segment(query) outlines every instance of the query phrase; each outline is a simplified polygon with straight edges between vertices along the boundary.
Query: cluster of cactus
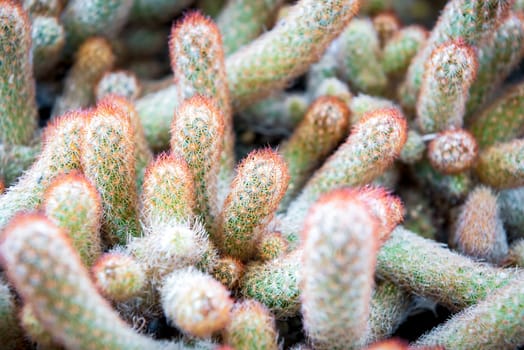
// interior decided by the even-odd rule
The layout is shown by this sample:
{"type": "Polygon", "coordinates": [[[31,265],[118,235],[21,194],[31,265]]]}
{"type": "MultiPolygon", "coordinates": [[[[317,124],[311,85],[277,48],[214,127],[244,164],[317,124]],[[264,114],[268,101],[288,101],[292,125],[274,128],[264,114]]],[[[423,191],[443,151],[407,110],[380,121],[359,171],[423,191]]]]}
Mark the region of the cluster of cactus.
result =
{"type": "Polygon", "coordinates": [[[517,68],[524,55],[524,2],[507,0],[392,1],[384,0],[196,0],[0,0],[0,348],[15,349],[513,349],[524,346],[524,85],[517,68]],[[437,304],[452,317],[429,328],[413,330],[406,340],[399,331],[420,310],[430,316],[437,304]]]}

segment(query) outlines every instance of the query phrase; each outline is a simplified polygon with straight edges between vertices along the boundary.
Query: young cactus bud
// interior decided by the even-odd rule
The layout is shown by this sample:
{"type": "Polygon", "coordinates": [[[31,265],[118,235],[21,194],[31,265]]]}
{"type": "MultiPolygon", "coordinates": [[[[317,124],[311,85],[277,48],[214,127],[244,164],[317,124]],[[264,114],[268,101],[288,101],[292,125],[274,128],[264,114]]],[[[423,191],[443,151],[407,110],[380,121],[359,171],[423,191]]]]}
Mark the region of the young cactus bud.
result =
{"type": "Polygon", "coordinates": [[[291,204],[282,223],[282,234],[295,245],[309,206],[317,200],[320,195],[338,187],[364,185],[369,183],[385,171],[399,154],[406,140],[407,128],[407,122],[397,108],[375,110],[366,114],[355,127],[351,135],[309,180],[300,194],[291,204]]]}
{"type": "Polygon", "coordinates": [[[399,18],[395,14],[391,12],[384,12],[379,14],[373,18],[373,26],[379,38],[380,48],[384,48],[385,44],[391,40],[400,29],[401,25],[399,18]]]}
{"type": "Polygon", "coordinates": [[[288,249],[288,245],[287,241],[280,232],[266,232],[262,237],[258,243],[257,252],[257,258],[263,261],[267,261],[275,259],[285,254],[288,249]]]}
{"type": "Polygon", "coordinates": [[[36,77],[42,77],[51,72],[52,68],[56,65],[61,57],[61,53],[65,43],[65,34],[63,26],[58,21],[56,17],[37,16],[33,18],[31,30],[32,38],[32,49],[34,70],[36,77]]]}
{"type": "Polygon", "coordinates": [[[296,316],[300,311],[299,288],[300,271],[302,270],[302,249],[297,249],[292,252],[276,259],[264,262],[255,262],[248,265],[244,275],[240,283],[241,295],[247,298],[251,298],[260,302],[270,309],[277,319],[296,316]]]}
{"type": "Polygon", "coordinates": [[[172,151],[179,154],[187,163],[192,174],[195,185],[196,207],[195,213],[201,216],[210,234],[214,234],[215,219],[218,214],[218,183],[219,161],[223,144],[224,126],[223,115],[207,97],[195,96],[183,102],[176,111],[171,130],[171,147],[172,151]]]}
{"type": "Polygon", "coordinates": [[[462,127],[466,101],[468,97],[469,89],[475,78],[478,65],[476,54],[473,48],[460,39],[453,41],[448,41],[436,48],[427,62],[421,85],[420,94],[417,103],[417,123],[423,133],[437,132],[462,127]]]}
{"type": "Polygon", "coordinates": [[[223,37],[224,51],[226,55],[236,52],[239,48],[255,39],[272,22],[277,10],[283,1],[279,0],[260,1],[240,0],[228,1],[217,18],[217,25],[223,37]]]}
{"type": "Polygon", "coordinates": [[[221,251],[225,254],[246,261],[255,255],[257,242],[266,229],[274,214],[286,190],[289,179],[287,167],[283,159],[274,151],[269,149],[251,152],[242,162],[237,169],[237,174],[231,186],[231,190],[225,202],[219,218],[219,237],[221,251]]]}
{"type": "Polygon", "coordinates": [[[229,290],[233,290],[237,285],[244,272],[245,267],[243,263],[235,258],[227,257],[223,257],[218,260],[213,270],[212,275],[216,280],[220,282],[229,290]]]}
{"type": "Polygon", "coordinates": [[[315,349],[349,349],[358,348],[367,329],[370,310],[371,295],[374,283],[376,256],[379,246],[378,230],[381,225],[367,205],[355,196],[355,190],[340,189],[329,193],[321,197],[311,208],[304,224],[302,243],[304,247],[301,289],[302,312],[304,319],[304,329],[315,349]]]}
{"type": "Polygon", "coordinates": [[[491,294],[485,299],[456,315],[445,323],[423,336],[413,346],[442,346],[446,349],[515,349],[524,343],[523,320],[524,314],[524,276],[521,272],[510,284],[491,294]]]}
{"type": "Polygon", "coordinates": [[[288,166],[290,177],[288,190],[280,206],[281,211],[287,206],[295,194],[299,191],[315,169],[338,145],[348,134],[350,113],[345,103],[337,98],[325,96],[318,99],[310,106],[302,121],[295,130],[289,140],[282,145],[280,151],[288,166]]]}
{"type": "Polygon", "coordinates": [[[477,143],[474,137],[468,132],[462,129],[456,130],[449,130],[439,133],[430,143],[428,147],[428,158],[434,168],[439,171],[445,174],[453,174],[461,172],[471,167],[476,159],[478,151],[477,143]]]}
{"type": "Polygon", "coordinates": [[[95,88],[95,95],[97,102],[108,95],[118,95],[132,101],[136,100],[141,95],[141,86],[136,76],[133,72],[121,70],[123,71],[110,72],[106,72],[98,82],[95,88]]]}
{"type": "Polygon", "coordinates": [[[69,54],[73,53],[80,44],[87,38],[98,35],[110,38],[115,37],[126,22],[133,0],[110,0],[106,1],[90,0],[72,0],[68,2],[62,14],[61,18],[66,32],[66,50],[69,54]]]}
{"type": "Polygon", "coordinates": [[[88,107],[95,101],[94,94],[94,90],[97,83],[104,74],[112,68],[115,58],[110,44],[105,38],[95,37],[89,39],[80,47],[75,56],[75,62],[65,78],[64,89],[61,96],[57,99],[53,108],[52,115],[57,116],[62,114],[72,109],[88,107]]]}
{"type": "Polygon", "coordinates": [[[518,139],[509,142],[496,144],[480,152],[476,170],[477,175],[482,182],[495,188],[503,189],[524,186],[524,163],[521,158],[524,154],[524,140],[518,139]]]}
{"type": "Polygon", "coordinates": [[[214,22],[197,12],[192,12],[176,25],[172,29],[169,47],[171,63],[175,78],[175,82],[178,87],[178,101],[183,101],[195,95],[199,95],[213,100],[217,108],[217,112],[221,114],[223,119],[223,136],[219,139],[222,143],[221,150],[221,159],[220,178],[228,184],[235,161],[234,145],[233,119],[227,78],[226,74],[222,39],[218,28],[214,22]]]}
{"type": "Polygon", "coordinates": [[[101,196],[104,215],[103,226],[104,238],[108,244],[120,243],[124,244],[129,236],[136,236],[140,232],[137,214],[137,199],[135,171],[135,154],[134,131],[132,127],[128,111],[109,97],[98,104],[96,109],[92,110],[90,120],[84,128],[81,159],[83,170],[86,176],[96,187],[101,196]]]}
{"type": "Polygon", "coordinates": [[[2,25],[0,32],[0,46],[2,47],[0,73],[0,142],[8,144],[28,144],[36,130],[38,116],[35,95],[35,82],[33,76],[33,67],[31,59],[31,31],[29,18],[20,5],[13,1],[3,0],[0,3],[0,21],[2,25]]]}
{"type": "Polygon", "coordinates": [[[124,323],[100,295],[91,280],[88,272],[81,263],[77,254],[70,245],[66,236],[62,231],[43,216],[38,214],[21,214],[10,222],[0,242],[0,259],[9,279],[23,299],[32,309],[46,331],[51,333],[54,339],[67,348],[76,349],[162,349],[165,344],[156,342],[149,338],[138,334],[124,323]]]}
{"type": "Polygon", "coordinates": [[[147,225],[151,225],[157,222],[165,222],[173,219],[182,222],[193,217],[196,205],[193,175],[186,162],[183,158],[176,154],[161,154],[156,160],[149,165],[146,171],[142,190],[141,211],[144,221],[147,225]]]}
{"type": "Polygon", "coordinates": [[[521,83],[508,90],[501,96],[494,101],[473,120],[469,128],[476,139],[481,149],[486,148],[499,142],[507,142],[524,135],[524,83],[521,83]]]}
{"type": "Polygon", "coordinates": [[[100,196],[95,187],[80,172],[74,171],[71,173],[57,177],[45,192],[42,208],[46,216],[55,224],[62,229],[71,239],[72,246],[77,250],[83,263],[87,266],[91,266],[101,253],[102,249],[100,235],[100,228],[102,216],[102,205],[100,196]]]}
{"type": "Polygon", "coordinates": [[[162,307],[166,316],[171,323],[186,333],[199,337],[210,337],[212,334],[225,328],[231,319],[230,311],[233,305],[233,302],[224,286],[210,276],[203,273],[193,268],[185,268],[187,269],[178,270],[167,276],[163,285],[160,291],[162,302],[162,307]]]}
{"type": "Polygon", "coordinates": [[[73,111],[57,119],[44,130],[42,140],[42,150],[34,164],[24,174],[18,181],[16,185],[12,186],[0,198],[0,227],[4,226],[11,217],[18,211],[35,209],[41,202],[45,191],[57,175],[81,168],[80,154],[83,130],[90,115],[86,112],[73,111]]]}
{"type": "Polygon", "coordinates": [[[339,35],[350,20],[358,11],[360,1],[352,0],[348,1],[336,0],[320,1],[312,0],[302,0],[292,7],[286,17],[278,22],[273,29],[229,57],[226,62],[228,80],[234,104],[240,109],[261,98],[265,97],[272,91],[285,87],[288,82],[306,72],[310,65],[318,60],[333,39],[339,35]]]}
{"type": "Polygon", "coordinates": [[[337,54],[339,69],[342,75],[350,84],[356,90],[371,94],[381,94],[387,86],[387,78],[381,65],[379,56],[380,52],[380,44],[378,35],[370,19],[364,19],[358,18],[352,20],[344,30],[340,36],[339,40],[340,44],[337,54]]]}
{"type": "Polygon", "coordinates": [[[274,318],[266,307],[254,300],[245,300],[235,304],[231,313],[231,321],[224,331],[224,342],[235,349],[254,350],[259,349],[278,350],[279,346],[277,342],[277,333],[274,318]]]}
{"type": "Polygon", "coordinates": [[[469,195],[466,202],[463,207],[456,226],[456,231],[454,237],[454,243],[459,251],[467,255],[496,264],[499,264],[508,255],[508,245],[502,221],[499,214],[499,210],[496,197],[489,188],[481,186],[473,190],[469,195]]]}
{"type": "Polygon", "coordinates": [[[117,253],[106,253],[98,259],[92,270],[93,279],[96,286],[102,295],[113,301],[124,301],[129,299],[138,294],[145,284],[146,278],[143,268],[135,259],[129,256],[117,253]]]}

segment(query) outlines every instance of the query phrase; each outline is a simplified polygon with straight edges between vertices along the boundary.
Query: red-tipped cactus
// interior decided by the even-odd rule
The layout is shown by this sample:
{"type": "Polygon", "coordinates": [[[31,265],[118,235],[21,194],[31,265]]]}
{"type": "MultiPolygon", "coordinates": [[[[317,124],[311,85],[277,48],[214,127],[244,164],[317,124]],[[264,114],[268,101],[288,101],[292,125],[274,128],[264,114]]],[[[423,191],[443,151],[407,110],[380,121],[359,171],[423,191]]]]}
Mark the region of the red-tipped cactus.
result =
{"type": "Polygon", "coordinates": [[[459,128],[458,130],[448,130],[438,134],[429,144],[428,151],[428,158],[434,168],[439,171],[445,174],[452,174],[461,172],[471,167],[476,159],[478,152],[478,147],[475,138],[468,132],[459,128]]]}

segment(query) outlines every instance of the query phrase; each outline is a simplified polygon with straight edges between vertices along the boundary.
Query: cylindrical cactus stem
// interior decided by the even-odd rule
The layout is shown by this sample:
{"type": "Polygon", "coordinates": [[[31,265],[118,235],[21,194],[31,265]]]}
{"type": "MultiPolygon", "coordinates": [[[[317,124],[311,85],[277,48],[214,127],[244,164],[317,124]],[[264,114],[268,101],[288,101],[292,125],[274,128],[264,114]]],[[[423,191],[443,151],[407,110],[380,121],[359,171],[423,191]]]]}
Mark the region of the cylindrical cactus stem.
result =
{"type": "Polygon", "coordinates": [[[259,241],[257,245],[257,258],[263,261],[267,261],[272,260],[284,255],[288,249],[288,244],[287,240],[283,237],[281,233],[277,231],[273,232],[267,232],[263,234],[259,241]]]}
{"type": "Polygon", "coordinates": [[[58,62],[61,57],[62,50],[65,44],[65,34],[63,26],[58,21],[55,17],[37,16],[33,18],[31,30],[32,38],[32,44],[33,64],[34,72],[36,77],[42,77],[51,72],[51,70],[58,62]]]}
{"type": "Polygon", "coordinates": [[[440,243],[420,237],[399,225],[392,233],[379,252],[377,259],[377,273],[403,287],[408,291],[418,295],[431,298],[452,310],[459,310],[477,303],[495,290],[512,282],[515,276],[513,271],[501,269],[475,262],[469,258],[442,247],[440,243]]]}
{"type": "Polygon", "coordinates": [[[326,49],[318,61],[310,66],[308,70],[306,84],[306,90],[310,93],[318,87],[324,80],[337,77],[338,71],[337,52],[339,48],[340,44],[338,40],[334,39],[331,43],[326,49]]]}
{"type": "Polygon", "coordinates": [[[500,213],[509,239],[512,240],[520,238],[524,238],[524,213],[522,210],[524,203],[524,187],[516,187],[518,188],[504,190],[500,191],[498,197],[498,203],[500,207],[500,213]]]}
{"type": "Polygon", "coordinates": [[[197,95],[183,102],[181,106],[176,111],[171,130],[171,149],[185,159],[193,176],[196,200],[195,213],[201,217],[211,235],[214,236],[216,228],[215,220],[219,213],[218,184],[218,176],[222,151],[224,130],[224,117],[210,99],[197,95]]]}
{"type": "Polygon", "coordinates": [[[0,341],[2,342],[2,346],[8,349],[24,349],[24,336],[19,324],[17,317],[17,308],[14,296],[10,290],[8,285],[0,276],[0,341]]]}
{"type": "Polygon", "coordinates": [[[278,350],[279,346],[277,342],[277,331],[274,319],[270,312],[264,305],[254,300],[244,300],[235,304],[231,312],[231,321],[223,333],[225,343],[235,349],[254,350],[259,349],[278,350]]]}
{"type": "Polygon", "coordinates": [[[381,94],[385,89],[387,85],[387,78],[383,69],[380,63],[380,41],[372,22],[369,18],[358,18],[351,20],[340,36],[337,40],[338,46],[337,55],[338,67],[343,77],[356,90],[371,94],[381,94]]]}
{"type": "Polygon", "coordinates": [[[295,245],[309,206],[317,200],[320,195],[338,187],[366,185],[380,175],[389,167],[400,152],[406,140],[407,128],[406,121],[398,109],[389,109],[380,109],[367,113],[357,124],[349,137],[309,180],[300,194],[291,204],[281,224],[282,232],[291,243],[295,245]]]}
{"type": "Polygon", "coordinates": [[[126,98],[131,101],[135,101],[141,94],[141,86],[135,74],[131,71],[119,70],[121,71],[108,72],[103,75],[98,82],[95,88],[95,99],[98,101],[111,94],[117,95],[126,98]]]}
{"type": "Polygon", "coordinates": [[[503,189],[524,186],[524,140],[520,139],[496,144],[480,152],[476,169],[476,173],[482,183],[489,185],[495,188],[503,189]]]}
{"type": "Polygon", "coordinates": [[[469,89],[475,78],[478,66],[476,53],[472,47],[466,44],[465,40],[459,39],[454,41],[448,41],[437,47],[433,51],[426,64],[416,108],[418,126],[423,133],[437,132],[462,127],[466,103],[468,97],[469,89]]]}
{"type": "Polygon", "coordinates": [[[45,193],[42,208],[45,214],[50,220],[64,231],[71,239],[71,244],[78,252],[83,263],[88,267],[92,265],[102,252],[100,233],[100,228],[102,216],[102,205],[100,196],[95,187],[80,172],[74,171],[71,173],[57,177],[47,189],[45,193]]]}
{"type": "Polygon", "coordinates": [[[166,275],[174,270],[196,265],[202,261],[206,254],[216,257],[213,253],[213,246],[211,246],[204,228],[198,223],[191,225],[187,222],[180,222],[176,220],[166,222],[158,223],[149,228],[144,236],[132,238],[126,247],[127,251],[131,255],[143,266],[146,276],[148,280],[154,288],[159,287],[166,275]]]}
{"type": "Polygon", "coordinates": [[[194,1],[192,0],[131,0],[132,4],[131,12],[129,17],[130,21],[138,23],[144,22],[153,23],[161,22],[162,23],[168,22],[172,19],[186,7],[194,1]]]}
{"type": "Polygon", "coordinates": [[[56,176],[81,167],[80,154],[83,130],[89,116],[86,112],[75,111],[58,118],[46,128],[43,135],[42,150],[37,160],[24,174],[15,185],[9,188],[0,198],[0,227],[4,226],[11,217],[18,211],[34,209],[42,202],[44,192],[56,176]]]}
{"type": "Polygon", "coordinates": [[[105,242],[110,245],[118,242],[124,244],[129,236],[137,236],[140,232],[138,219],[135,168],[135,146],[134,131],[132,127],[128,111],[110,97],[100,102],[95,109],[90,112],[90,119],[84,128],[83,133],[81,161],[83,170],[86,176],[96,187],[102,198],[103,216],[102,226],[105,242]]]}
{"type": "Polygon", "coordinates": [[[280,205],[280,210],[285,209],[289,203],[302,187],[316,167],[331,153],[348,134],[349,126],[350,112],[345,103],[338,98],[325,96],[319,98],[310,106],[303,119],[294,132],[288,141],[285,142],[279,150],[288,166],[290,178],[287,192],[280,205]]]}
{"type": "Polygon", "coordinates": [[[400,93],[400,98],[404,107],[411,110],[415,108],[419,92],[422,82],[426,64],[435,48],[447,41],[462,38],[468,45],[476,46],[489,36],[507,14],[513,1],[511,0],[489,0],[485,1],[457,0],[453,0],[448,2],[443,10],[426,43],[414,58],[409,67],[406,78],[400,93]]]}
{"type": "Polygon", "coordinates": [[[479,66],[476,79],[470,88],[468,101],[466,107],[466,117],[472,117],[500,86],[514,68],[518,65],[524,53],[524,15],[513,12],[510,12],[509,16],[494,30],[489,39],[483,42],[478,49],[478,58],[479,66]]]}
{"type": "Polygon", "coordinates": [[[141,200],[141,214],[146,225],[151,226],[155,223],[168,221],[173,219],[182,222],[191,218],[194,216],[196,204],[193,175],[186,161],[180,155],[174,154],[162,154],[148,166],[145,174],[141,200]]]}
{"type": "Polygon", "coordinates": [[[163,285],[160,290],[163,310],[166,316],[171,323],[186,333],[199,337],[210,337],[212,334],[225,328],[232,318],[230,313],[233,303],[228,291],[223,285],[210,276],[190,267],[185,269],[175,271],[166,277],[163,285]]]}
{"type": "Polygon", "coordinates": [[[158,342],[138,334],[124,323],[100,295],[91,281],[88,271],[83,267],[76,252],[70,245],[66,236],[62,231],[43,216],[38,214],[22,214],[13,219],[5,231],[0,244],[0,259],[9,279],[25,302],[30,305],[44,329],[52,334],[53,338],[67,348],[82,349],[179,349],[183,345],[158,342]]]}
{"type": "Polygon", "coordinates": [[[508,350],[515,349],[524,344],[524,300],[524,276],[521,271],[507,286],[495,291],[477,304],[466,309],[435,329],[424,335],[413,345],[418,346],[426,346],[439,345],[449,349],[477,349],[508,350]]]}
{"type": "Polygon", "coordinates": [[[109,43],[106,39],[99,37],[94,37],[85,41],[76,53],[75,61],[66,78],[64,84],[64,89],[61,96],[56,99],[51,116],[58,116],[72,109],[88,107],[95,102],[94,91],[96,84],[104,74],[112,68],[115,58],[109,43]]]}
{"type": "Polygon", "coordinates": [[[301,304],[305,332],[315,349],[352,349],[360,347],[368,326],[371,297],[373,288],[376,259],[379,243],[378,231],[380,224],[367,205],[355,196],[356,192],[349,189],[339,189],[322,196],[311,208],[302,232],[303,249],[301,287],[301,304]]]}
{"type": "Polygon", "coordinates": [[[472,121],[469,128],[476,139],[480,148],[486,148],[500,142],[507,142],[524,135],[524,83],[520,83],[504,92],[500,97],[495,100],[484,110],[477,115],[472,121]]]}
{"type": "Polygon", "coordinates": [[[0,72],[0,142],[7,144],[28,144],[33,137],[37,126],[38,115],[35,94],[35,83],[33,75],[33,67],[31,55],[31,25],[27,15],[20,5],[13,1],[3,0],[0,3],[0,20],[2,24],[2,29],[0,35],[0,44],[2,48],[0,72]]]}
{"type": "Polygon", "coordinates": [[[251,152],[241,163],[238,167],[236,176],[232,183],[230,192],[226,199],[218,221],[218,235],[219,247],[224,254],[246,261],[255,255],[257,243],[272,218],[287,188],[289,179],[288,170],[283,158],[270,149],[251,152]]]}
{"type": "Polygon", "coordinates": [[[173,113],[179,105],[178,97],[178,87],[172,83],[169,87],[143,96],[136,101],[136,107],[143,126],[146,138],[151,148],[156,151],[164,150],[169,146],[170,134],[169,132],[173,117],[173,113]]]}
{"type": "Polygon", "coordinates": [[[146,168],[153,158],[153,155],[145,137],[144,130],[138,114],[133,102],[131,102],[124,97],[116,95],[108,95],[104,100],[110,100],[112,105],[116,108],[120,109],[125,112],[129,116],[133,134],[133,140],[135,147],[135,164],[136,184],[138,189],[142,187],[144,177],[146,168]]]}
{"type": "Polygon", "coordinates": [[[178,87],[177,91],[179,95],[177,99],[181,102],[195,95],[200,95],[206,98],[214,100],[219,113],[223,115],[223,142],[220,161],[220,179],[226,187],[230,180],[235,161],[234,144],[233,117],[227,78],[222,40],[219,29],[213,21],[205,17],[198,12],[192,12],[173,27],[169,44],[171,63],[175,78],[175,82],[178,87]]]}
{"type": "Polygon", "coordinates": [[[407,136],[407,140],[400,153],[399,158],[400,161],[406,164],[415,164],[423,158],[426,148],[423,137],[417,131],[413,130],[409,130],[407,136]]]}
{"type": "Polygon", "coordinates": [[[476,159],[478,152],[478,148],[476,140],[470,133],[462,129],[447,130],[438,134],[429,144],[428,149],[428,158],[434,168],[439,171],[445,174],[452,174],[459,173],[471,167],[476,159]]]}
{"type": "Polygon", "coordinates": [[[406,71],[411,61],[426,41],[428,34],[427,30],[420,26],[416,25],[412,25],[403,28],[396,32],[393,36],[385,45],[382,51],[381,60],[382,68],[386,74],[396,76],[402,76],[406,71]]]}
{"type": "Polygon", "coordinates": [[[495,264],[500,264],[508,253],[508,244],[502,220],[499,213],[499,208],[495,194],[487,187],[481,186],[476,188],[469,194],[456,223],[456,229],[452,240],[457,249],[466,255],[495,264]]]}
{"type": "Polygon", "coordinates": [[[61,18],[66,32],[66,52],[69,54],[73,53],[82,43],[86,39],[93,36],[102,36],[110,38],[115,37],[126,22],[130,11],[133,0],[111,0],[107,1],[91,0],[72,0],[68,2],[62,14],[61,18]]]}
{"type": "Polygon", "coordinates": [[[225,256],[225,257],[218,259],[211,274],[216,280],[220,282],[229,290],[235,289],[238,283],[244,272],[245,268],[244,264],[240,260],[230,257],[225,256]]]}
{"type": "Polygon", "coordinates": [[[365,344],[389,338],[397,329],[408,316],[412,298],[409,294],[395,284],[389,281],[383,280],[378,283],[373,291],[370,306],[369,327],[363,342],[365,344]]]}
{"type": "Polygon", "coordinates": [[[291,8],[287,16],[278,22],[274,28],[226,59],[228,79],[234,105],[240,109],[261,98],[267,96],[269,92],[285,87],[290,80],[306,72],[309,66],[318,60],[331,41],[340,34],[349,21],[358,12],[359,1],[353,0],[346,1],[338,0],[332,0],[319,2],[314,0],[301,0],[291,8]]]}
{"type": "Polygon", "coordinates": [[[276,14],[277,10],[283,1],[281,0],[258,1],[242,0],[229,0],[218,16],[216,21],[223,38],[224,51],[226,55],[236,52],[239,48],[255,39],[264,29],[270,25],[276,14]]]}
{"type": "Polygon", "coordinates": [[[300,272],[302,268],[302,249],[296,249],[296,250],[279,258],[264,262],[254,262],[247,265],[245,273],[240,282],[240,288],[242,296],[254,299],[265,305],[274,314],[276,318],[283,318],[295,316],[300,312],[300,293],[299,286],[300,272]]]}
{"type": "Polygon", "coordinates": [[[36,145],[32,146],[18,145],[0,144],[0,178],[3,179],[5,186],[8,187],[12,185],[35,161],[41,151],[41,145],[36,145]]]}
{"type": "Polygon", "coordinates": [[[138,261],[130,256],[119,253],[106,253],[98,259],[92,269],[93,280],[100,293],[111,300],[116,301],[125,301],[139,294],[140,290],[145,287],[146,277],[144,270],[138,261]]]}

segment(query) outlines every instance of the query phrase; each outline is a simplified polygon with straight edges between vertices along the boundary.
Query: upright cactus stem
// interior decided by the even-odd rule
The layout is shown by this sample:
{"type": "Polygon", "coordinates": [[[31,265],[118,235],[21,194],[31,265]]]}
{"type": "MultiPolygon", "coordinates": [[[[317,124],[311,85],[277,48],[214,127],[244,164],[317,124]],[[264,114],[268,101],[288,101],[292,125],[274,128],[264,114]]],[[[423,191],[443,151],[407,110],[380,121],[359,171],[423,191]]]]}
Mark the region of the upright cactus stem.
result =
{"type": "Polygon", "coordinates": [[[390,108],[388,109],[379,109],[368,113],[354,126],[354,130],[347,139],[310,179],[300,194],[291,204],[282,221],[282,232],[292,243],[296,244],[303,221],[311,204],[317,200],[320,195],[338,187],[364,185],[369,183],[385,171],[399,154],[406,140],[407,124],[398,109],[390,108]]]}
{"type": "Polygon", "coordinates": [[[196,205],[195,213],[202,218],[209,232],[213,236],[216,230],[215,221],[219,212],[218,185],[219,160],[222,153],[224,126],[223,114],[217,108],[213,101],[197,95],[185,101],[176,111],[171,130],[171,150],[180,155],[188,164],[195,186],[196,205]]]}
{"type": "Polygon", "coordinates": [[[256,253],[256,245],[270,222],[287,188],[289,177],[287,167],[283,159],[273,151],[268,149],[251,153],[238,167],[236,176],[231,186],[231,190],[226,200],[219,218],[219,245],[223,253],[239,259],[245,261],[256,253]]]}
{"type": "Polygon", "coordinates": [[[108,244],[120,243],[124,244],[129,236],[137,236],[141,232],[138,221],[136,181],[135,174],[135,145],[132,126],[128,112],[109,97],[100,102],[95,109],[91,111],[91,118],[84,128],[81,159],[83,170],[86,176],[96,187],[102,197],[104,238],[108,244]]]}
{"type": "Polygon", "coordinates": [[[435,48],[426,64],[426,68],[422,80],[420,93],[417,103],[417,124],[423,133],[437,132],[462,127],[465,110],[469,89],[475,78],[478,66],[475,50],[461,39],[454,41],[449,41],[435,48]]]}
{"type": "Polygon", "coordinates": [[[426,43],[414,58],[409,67],[406,78],[400,91],[400,98],[403,106],[409,109],[414,109],[417,101],[425,70],[425,65],[436,48],[447,41],[462,38],[468,46],[475,46],[482,42],[498,25],[502,19],[506,17],[514,0],[489,0],[485,1],[477,0],[452,0],[447,3],[441,14],[426,43]]]}
{"type": "Polygon", "coordinates": [[[220,175],[220,180],[225,184],[221,184],[224,188],[229,183],[235,160],[234,149],[234,136],[232,111],[224,58],[224,51],[220,31],[214,22],[197,12],[192,12],[173,27],[169,44],[171,63],[177,85],[178,99],[181,102],[195,95],[199,95],[212,100],[216,105],[218,113],[222,114],[223,122],[223,128],[220,175]]]}
{"type": "Polygon", "coordinates": [[[32,138],[37,127],[37,110],[35,94],[35,83],[33,75],[33,65],[31,59],[31,25],[28,17],[20,5],[10,0],[1,0],[0,5],[0,19],[2,26],[0,33],[0,44],[2,48],[0,72],[0,142],[8,144],[28,144],[32,138]]]}
{"type": "Polygon", "coordinates": [[[512,188],[524,186],[524,140],[520,139],[515,140],[503,143],[496,144],[480,152],[476,168],[476,172],[481,182],[499,189],[512,188]]]}
{"type": "Polygon", "coordinates": [[[302,232],[304,249],[301,291],[302,310],[305,331],[315,349],[352,349],[360,347],[363,335],[367,331],[377,252],[379,247],[378,236],[379,223],[365,203],[355,198],[356,192],[349,190],[336,190],[320,198],[311,208],[302,232]]]}
{"type": "Polygon", "coordinates": [[[321,2],[313,0],[301,0],[289,10],[288,15],[277,23],[273,29],[229,57],[226,62],[229,83],[234,105],[239,109],[257,100],[266,96],[272,91],[283,87],[292,79],[306,72],[309,66],[318,60],[331,41],[341,32],[353,16],[357,13],[359,6],[359,1],[353,0],[330,0],[321,2]]]}

